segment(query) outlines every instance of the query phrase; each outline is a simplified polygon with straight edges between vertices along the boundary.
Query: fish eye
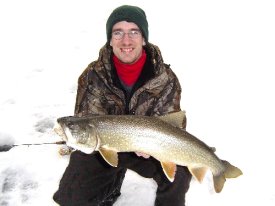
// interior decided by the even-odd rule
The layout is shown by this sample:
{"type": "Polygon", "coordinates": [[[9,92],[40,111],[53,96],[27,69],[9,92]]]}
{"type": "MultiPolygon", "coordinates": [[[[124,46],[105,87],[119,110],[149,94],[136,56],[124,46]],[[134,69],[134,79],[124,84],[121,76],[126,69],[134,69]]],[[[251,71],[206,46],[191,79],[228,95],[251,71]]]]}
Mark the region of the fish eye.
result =
{"type": "Polygon", "coordinates": [[[73,129],[74,125],[72,122],[70,122],[67,124],[68,128],[73,129]]]}
{"type": "Polygon", "coordinates": [[[79,130],[80,128],[80,126],[76,124],[72,123],[74,122],[69,122],[67,125],[68,128],[72,130],[79,130]]]}

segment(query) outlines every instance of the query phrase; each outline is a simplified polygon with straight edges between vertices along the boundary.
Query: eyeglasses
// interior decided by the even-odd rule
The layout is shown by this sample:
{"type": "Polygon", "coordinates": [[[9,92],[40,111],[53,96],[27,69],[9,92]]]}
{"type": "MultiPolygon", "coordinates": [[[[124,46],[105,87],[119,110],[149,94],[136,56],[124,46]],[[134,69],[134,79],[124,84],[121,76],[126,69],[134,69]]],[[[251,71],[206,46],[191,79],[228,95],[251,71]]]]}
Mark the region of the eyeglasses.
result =
{"type": "Polygon", "coordinates": [[[127,33],[123,31],[118,30],[113,32],[112,33],[112,37],[117,40],[120,40],[127,34],[130,39],[135,39],[142,35],[140,30],[131,30],[131,31],[127,33]]]}

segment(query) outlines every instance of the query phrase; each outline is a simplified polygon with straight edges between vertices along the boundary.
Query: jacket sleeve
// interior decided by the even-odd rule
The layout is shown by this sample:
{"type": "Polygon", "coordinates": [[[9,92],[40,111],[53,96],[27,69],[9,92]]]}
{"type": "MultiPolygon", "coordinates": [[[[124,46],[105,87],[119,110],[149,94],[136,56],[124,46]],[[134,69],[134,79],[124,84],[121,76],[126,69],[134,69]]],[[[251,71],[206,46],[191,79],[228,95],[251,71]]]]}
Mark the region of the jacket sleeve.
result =
{"type": "Polygon", "coordinates": [[[87,97],[88,77],[87,72],[88,74],[88,67],[81,75],[78,79],[78,85],[76,99],[75,106],[75,110],[74,112],[76,116],[83,116],[88,113],[88,108],[87,101],[88,103],[87,97]]]}
{"type": "MultiPolygon", "coordinates": [[[[154,113],[160,115],[164,115],[169,113],[181,111],[180,103],[181,99],[181,95],[182,89],[181,91],[181,86],[177,77],[169,67],[167,70],[168,77],[169,75],[169,80],[161,93],[160,97],[157,102],[154,109],[154,113]]],[[[186,128],[186,122],[187,124],[186,116],[182,124],[183,128],[186,128]]]]}
{"type": "Polygon", "coordinates": [[[75,106],[75,110],[74,112],[75,116],[80,116],[78,117],[89,115],[87,114],[98,115],[105,114],[107,113],[104,108],[101,101],[101,96],[100,91],[101,90],[97,89],[97,84],[91,85],[91,76],[95,76],[94,72],[92,70],[92,65],[89,65],[87,69],[82,73],[78,80],[78,85],[76,99],[75,106]]]}

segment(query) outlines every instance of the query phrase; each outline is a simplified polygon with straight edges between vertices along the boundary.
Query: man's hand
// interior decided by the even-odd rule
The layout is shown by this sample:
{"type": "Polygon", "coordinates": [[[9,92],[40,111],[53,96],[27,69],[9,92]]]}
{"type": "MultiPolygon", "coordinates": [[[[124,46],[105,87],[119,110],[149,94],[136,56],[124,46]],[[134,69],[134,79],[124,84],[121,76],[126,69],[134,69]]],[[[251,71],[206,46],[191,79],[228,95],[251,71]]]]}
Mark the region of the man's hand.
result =
{"type": "Polygon", "coordinates": [[[138,157],[142,156],[142,157],[147,159],[151,156],[150,155],[140,152],[135,152],[137,156],[140,156],[138,157]]]}
{"type": "Polygon", "coordinates": [[[61,146],[58,151],[61,156],[70,155],[73,150],[72,148],[67,146],[68,145],[63,145],[65,146],[61,146]]]}

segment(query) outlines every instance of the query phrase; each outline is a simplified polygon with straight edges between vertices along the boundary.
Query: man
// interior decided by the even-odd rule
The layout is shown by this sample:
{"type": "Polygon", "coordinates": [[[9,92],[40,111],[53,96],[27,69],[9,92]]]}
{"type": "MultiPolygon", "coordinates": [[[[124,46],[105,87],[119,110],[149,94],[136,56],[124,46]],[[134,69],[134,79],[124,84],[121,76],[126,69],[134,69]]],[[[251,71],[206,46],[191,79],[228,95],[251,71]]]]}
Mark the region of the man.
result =
{"type": "MultiPolygon", "coordinates": [[[[158,116],[173,112],[180,111],[180,102],[181,88],[178,80],[168,64],[164,64],[160,51],[158,47],[148,42],[148,24],[145,12],[139,7],[125,5],[115,9],[109,17],[106,24],[107,42],[100,51],[98,60],[91,63],[79,78],[75,110],[75,116],[96,115],[139,115],[158,116]]],[[[185,195],[188,190],[191,178],[191,175],[186,167],[178,166],[175,179],[172,183],[166,178],[158,161],[146,154],[138,153],[119,153],[119,163],[118,167],[112,167],[107,164],[97,152],[90,155],[85,154],[79,151],[75,151],[71,155],[69,164],[64,173],[60,183],[58,191],[54,195],[54,200],[62,206],[104,206],[113,205],[120,193],[121,186],[127,169],[131,169],[144,177],[152,178],[157,182],[158,186],[156,196],[155,205],[162,206],[185,206],[185,195]]],[[[185,126],[186,121],[182,123],[185,126]]]]}

